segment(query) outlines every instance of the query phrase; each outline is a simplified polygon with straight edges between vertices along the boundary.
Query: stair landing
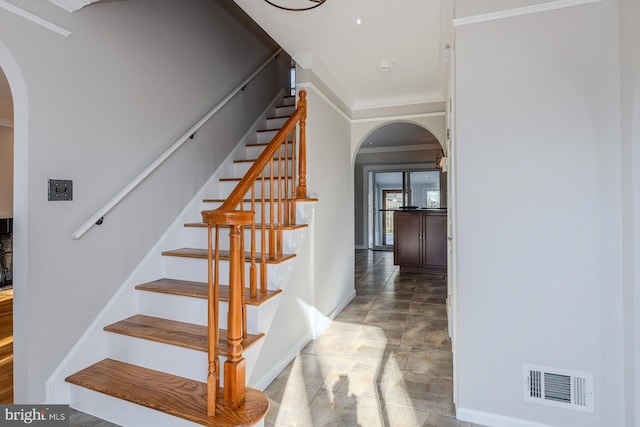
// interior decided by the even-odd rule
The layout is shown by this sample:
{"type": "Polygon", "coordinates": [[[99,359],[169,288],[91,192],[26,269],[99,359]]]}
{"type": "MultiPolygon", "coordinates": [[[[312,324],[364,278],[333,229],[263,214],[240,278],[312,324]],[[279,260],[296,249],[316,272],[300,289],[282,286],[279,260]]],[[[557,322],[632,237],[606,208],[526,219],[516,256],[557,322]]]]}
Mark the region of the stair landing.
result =
{"type": "Polygon", "coordinates": [[[206,426],[251,426],[263,419],[269,408],[268,398],[260,391],[247,388],[245,405],[240,410],[231,410],[222,405],[222,388],[218,397],[216,407],[216,415],[212,417],[207,416],[207,387],[204,383],[129,364],[111,359],[105,359],[66,378],[67,382],[175,416],[206,426]]]}

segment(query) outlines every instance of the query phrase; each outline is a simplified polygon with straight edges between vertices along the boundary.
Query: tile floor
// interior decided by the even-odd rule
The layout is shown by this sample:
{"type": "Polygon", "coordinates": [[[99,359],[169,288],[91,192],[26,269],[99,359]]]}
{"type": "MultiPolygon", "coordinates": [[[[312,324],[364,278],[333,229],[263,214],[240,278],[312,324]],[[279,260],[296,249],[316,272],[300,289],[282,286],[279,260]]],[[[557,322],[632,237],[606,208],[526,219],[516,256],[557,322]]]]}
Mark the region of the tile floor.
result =
{"type": "MultiPolygon", "coordinates": [[[[270,398],[271,406],[265,422],[265,427],[376,427],[472,427],[476,425],[455,420],[452,399],[452,363],[451,344],[447,334],[446,297],[446,278],[442,275],[433,275],[400,273],[398,267],[393,266],[393,252],[357,250],[356,254],[355,277],[356,297],[327,328],[317,340],[311,342],[265,391],[270,398]]],[[[110,423],[73,410],[69,424],[73,427],[115,427],[110,423]]]]}
{"type": "Polygon", "coordinates": [[[405,427],[423,426],[446,427],[470,427],[474,425],[455,420],[452,398],[452,353],[447,331],[447,318],[445,304],[447,283],[444,275],[409,274],[400,272],[393,264],[393,252],[358,250],[356,254],[355,276],[356,297],[336,318],[317,340],[311,342],[265,391],[270,398],[271,407],[266,419],[266,426],[335,427],[374,426],[405,427]]]}

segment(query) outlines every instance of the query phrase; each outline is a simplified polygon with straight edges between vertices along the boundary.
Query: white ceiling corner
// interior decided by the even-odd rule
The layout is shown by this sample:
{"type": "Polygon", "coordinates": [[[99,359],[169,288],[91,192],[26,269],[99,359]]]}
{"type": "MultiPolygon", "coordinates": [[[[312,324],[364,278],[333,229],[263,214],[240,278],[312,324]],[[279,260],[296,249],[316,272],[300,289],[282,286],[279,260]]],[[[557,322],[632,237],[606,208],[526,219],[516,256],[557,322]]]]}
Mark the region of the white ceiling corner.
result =
{"type": "Polygon", "coordinates": [[[96,2],[100,0],[47,0],[51,3],[71,13],[76,11],[82,8],[87,5],[88,5],[96,2]]]}
{"type": "Polygon", "coordinates": [[[447,17],[451,9],[450,0],[404,0],[400,2],[388,0],[328,0],[319,7],[305,12],[294,12],[279,10],[260,0],[233,0],[250,16],[306,71],[310,71],[346,105],[354,111],[374,110],[388,107],[403,108],[413,113],[423,105],[425,111],[444,100],[447,86],[443,50],[448,43],[447,17]],[[380,67],[381,63],[392,63],[391,69],[380,67]]]}

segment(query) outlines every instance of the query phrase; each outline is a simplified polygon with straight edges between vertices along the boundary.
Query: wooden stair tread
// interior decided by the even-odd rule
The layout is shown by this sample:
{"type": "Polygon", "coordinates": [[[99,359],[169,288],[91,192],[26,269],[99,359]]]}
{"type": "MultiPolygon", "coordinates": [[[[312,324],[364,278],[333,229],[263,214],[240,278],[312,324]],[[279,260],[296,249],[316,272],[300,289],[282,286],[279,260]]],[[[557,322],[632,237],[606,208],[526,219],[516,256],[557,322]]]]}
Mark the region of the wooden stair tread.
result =
{"type": "MultiPolygon", "coordinates": [[[[135,286],[135,289],[140,290],[177,295],[199,298],[208,298],[208,287],[207,283],[164,278],[135,286]]],[[[254,298],[250,297],[248,289],[245,292],[245,303],[249,305],[259,306],[270,300],[280,294],[283,290],[269,290],[265,293],[258,291],[258,295],[254,298]]],[[[229,301],[229,285],[219,285],[219,296],[221,301],[229,301]]]]}
{"type": "MultiPolygon", "coordinates": [[[[209,250],[201,248],[182,248],[162,252],[162,256],[171,256],[192,258],[207,259],[209,250]]],[[[278,264],[293,258],[297,255],[294,254],[282,254],[273,258],[267,257],[265,262],[273,264],[278,264]]],[[[221,260],[229,259],[229,250],[220,250],[219,255],[221,260]]],[[[260,263],[262,259],[262,253],[256,253],[256,263],[260,263]]],[[[245,260],[249,261],[251,260],[251,256],[250,252],[245,252],[245,260]]]]}
{"type": "MultiPolygon", "coordinates": [[[[283,225],[280,227],[284,230],[293,230],[300,229],[308,227],[308,224],[296,224],[292,225],[283,225]]],[[[199,222],[195,223],[185,223],[184,226],[187,227],[196,227],[207,228],[207,224],[203,222],[199,222]]],[[[262,229],[262,224],[256,224],[256,229],[262,229]]],[[[268,230],[272,224],[265,224],[265,228],[268,230]]],[[[230,226],[221,225],[220,228],[227,228],[230,226]]],[[[251,228],[247,226],[245,229],[248,230],[251,228]]]]}
{"type": "MultiPolygon", "coordinates": [[[[143,315],[138,314],[104,327],[104,331],[111,332],[192,349],[202,351],[208,351],[208,341],[207,326],[199,325],[143,315]]],[[[219,329],[219,354],[227,356],[227,331],[223,329],[219,329]]],[[[261,334],[248,334],[241,342],[244,351],[264,336],[261,332],[261,334]]]]}
{"type": "Polygon", "coordinates": [[[242,409],[232,410],[222,406],[222,388],[217,400],[216,415],[212,417],[207,417],[207,387],[205,383],[188,379],[110,359],[105,359],[66,378],[67,382],[175,416],[206,426],[243,426],[252,425],[263,419],[269,408],[268,398],[261,392],[250,388],[246,388],[246,401],[242,409]]]}

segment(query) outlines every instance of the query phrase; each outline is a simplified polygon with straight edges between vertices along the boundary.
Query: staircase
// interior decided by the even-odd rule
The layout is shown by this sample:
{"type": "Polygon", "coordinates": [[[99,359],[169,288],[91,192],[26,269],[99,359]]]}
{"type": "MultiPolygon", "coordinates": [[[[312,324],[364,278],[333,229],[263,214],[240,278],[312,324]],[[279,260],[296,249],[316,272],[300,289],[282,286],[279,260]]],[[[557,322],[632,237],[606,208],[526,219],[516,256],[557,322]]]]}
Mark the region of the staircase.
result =
{"type": "Polygon", "coordinates": [[[260,354],[261,347],[276,309],[297,245],[294,234],[306,227],[301,221],[300,207],[311,200],[306,197],[304,129],[306,113],[305,95],[302,91],[297,110],[292,97],[285,97],[268,120],[266,129],[258,131],[255,142],[247,144],[242,158],[231,159],[225,169],[232,175],[221,177],[211,197],[202,201],[202,221],[185,223],[178,240],[186,246],[162,251],[162,265],[156,279],[135,286],[138,313],[104,326],[102,334],[107,334],[107,357],[67,377],[66,382],[70,383],[71,406],[123,425],[185,426],[190,425],[232,426],[261,424],[269,408],[269,401],[262,392],[245,386],[247,377],[260,354]]]}

